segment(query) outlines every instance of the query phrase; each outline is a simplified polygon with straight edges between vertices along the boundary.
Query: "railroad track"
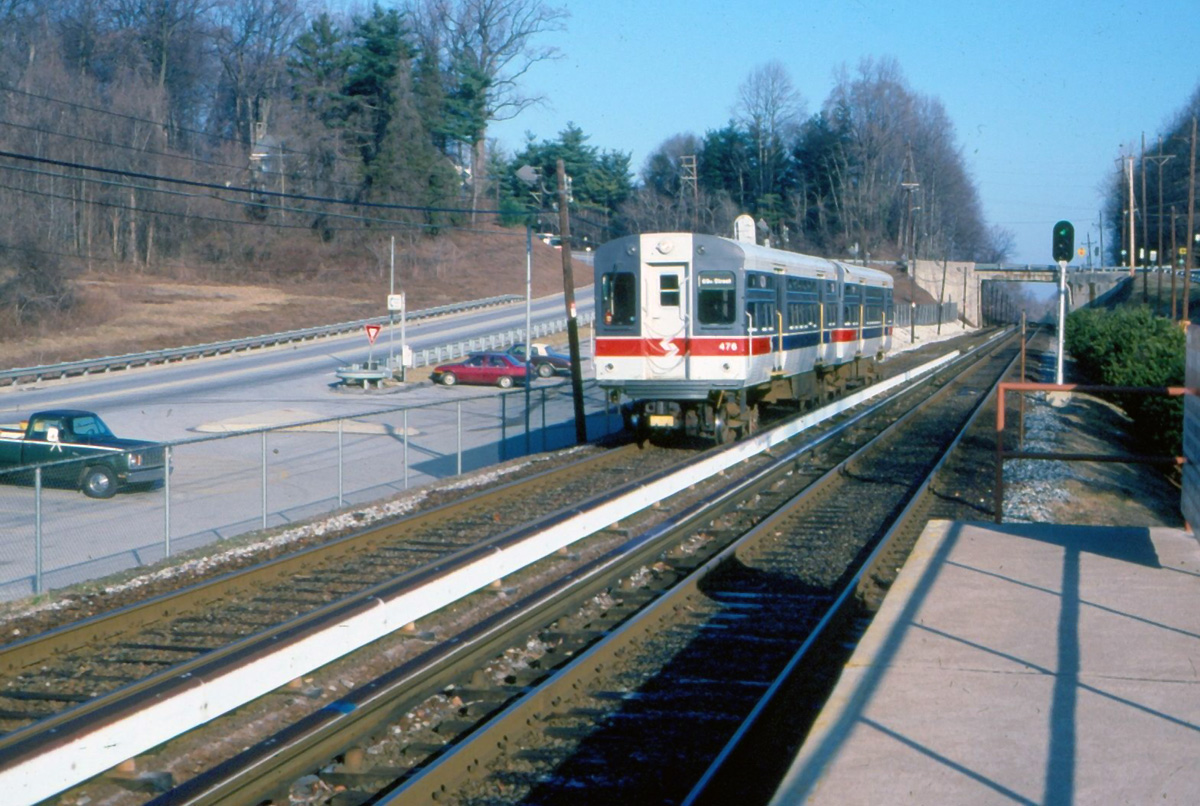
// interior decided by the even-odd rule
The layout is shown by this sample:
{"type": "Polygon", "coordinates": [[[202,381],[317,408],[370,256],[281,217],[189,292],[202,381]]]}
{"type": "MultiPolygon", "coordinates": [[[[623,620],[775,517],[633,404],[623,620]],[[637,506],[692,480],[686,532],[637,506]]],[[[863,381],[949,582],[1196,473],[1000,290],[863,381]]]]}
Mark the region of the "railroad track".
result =
{"type": "MultiPolygon", "coordinates": [[[[825,460],[810,469],[783,461],[781,471],[754,495],[786,501],[764,518],[722,511],[707,526],[715,553],[694,554],[695,561],[671,563],[679,583],[577,659],[513,702],[504,712],[375,802],[388,805],[426,802],[580,804],[626,802],[764,803],[791,757],[840,668],[838,646],[852,644],[866,620],[859,611],[839,611],[844,629],[823,644],[824,658],[797,661],[796,647],[807,647],[836,605],[856,602],[842,592],[885,586],[929,516],[979,517],[980,485],[988,485],[987,473],[931,478],[1016,355],[1010,344],[947,383],[935,394],[829,467],[825,460]],[[777,677],[785,670],[801,697],[779,697],[777,677]]],[[[956,458],[958,465],[978,463],[978,455],[956,458]]],[[[686,540],[692,523],[672,539],[686,540]]],[[[829,458],[846,449],[840,442],[829,458]]]]}
{"type": "MultiPolygon", "coordinates": [[[[496,625],[513,621],[531,602],[548,603],[558,589],[573,583],[554,567],[519,583],[520,603],[493,609],[489,616],[448,644],[437,645],[341,698],[339,707],[319,709],[302,726],[292,725],[266,742],[218,764],[154,802],[244,802],[280,795],[300,785],[365,788],[370,781],[377,788],[415,766],[424,765],[455,733],[511,699],[556,656],[570,655],[596,637],[598,625],[616,622],[653,595],[654,589],[674,581],[683,567],[704,560],[708,546],[719,547],[718,532],[736,533],[746,521],[760,521],[792,493],[785,488],[802,487],[842,463],[849,444],[868,440],[910,404],[898,401],[876,407],[874,425],[853,421],[838,440],[792,448],[777,444],[770,452],[796,451],[782,463],[765,459],[745,471],[752,477],[771,476],[774,480],[738,481],[733,490],[721,490],[728,478],[695,493],[700,498],[716,496],[723,513],[702,537],[694,534],[698,522],[715,517],[706,505],[674,517],[689,531],[662,559],[648,559],[663,552],[655,539],[629,537],[634,523],[626,521],[574,560],[572,576],[588,582],[568,591],[570,615],[563,615],[561,598],[552,607],[556,621],[534,642],[545,649],[545,660],[482,663],[512,637],[500,634],[496,625]],[[375,737],[396,735],[396,720],[405,721],[405,710],[435,691],[430,713],[441,707],[445,712],[417,730],[410,724],[398,732],[404,739],[394,758],[379,742],[345,739],[340,730],[362,717],[375,737]],[[318,747],[338,747],[328,764],[315,764],[308,755],[311,739],[293,735],[310,733],[316,736],[332,731],[335,736],[316,740],[318,747]],[[460,657],[440,672],[432,671],[438,653],[460,657]],[[473,670],[447,693],[446,682],[465,667],[473,670]],[[588,568],[624,573],[625,582],[613,584],[611,578],[588,568]],[[298,771],[322,769],[323,775],[312,782],[298,771]],[[630,544],[643,544],[639,550],[630,551],[630,544]],[[369,754],[377,764],[364,765],[369,754]],[[381,756],[394,762],[378,764],[381,756]],[[601,606],[593,600],[599,590],[601,606]]],[[[344,802],[356,802],[348,792],[344,802]]]]}
{"type": "MultiPolygon", "coordinates": [[[[509,526],[529,521],[535,500],[544,505],[543,512],[562,511],[597,489],[610,488],[679,461],[668,452],[625,449],[571,464],[533,480],[543,488],[534,496],[525,487],[508,486],[382,529],[348,537],[333,544],[238,573],[216,585],[199,586],[0,649],[0,669],[4,669],[0,715],[9,731],[0,742],[0,761],[19,757],[37,743],[36,736],[94,714],[111,713],[114,707],[105,693],[119,689],[145,698],[158,690],[166,678],[202,673],[223,657],[247,651],[246,640],[282,640],[298,631],[300,621],[317,619],[348,610],[346,591],[366,592],[367,599],[434,573],[463,554],[482,550],[509,526]]],[[[598,556],[626,538],[627,532],[610,530],[587,551],[598,556]]]]}

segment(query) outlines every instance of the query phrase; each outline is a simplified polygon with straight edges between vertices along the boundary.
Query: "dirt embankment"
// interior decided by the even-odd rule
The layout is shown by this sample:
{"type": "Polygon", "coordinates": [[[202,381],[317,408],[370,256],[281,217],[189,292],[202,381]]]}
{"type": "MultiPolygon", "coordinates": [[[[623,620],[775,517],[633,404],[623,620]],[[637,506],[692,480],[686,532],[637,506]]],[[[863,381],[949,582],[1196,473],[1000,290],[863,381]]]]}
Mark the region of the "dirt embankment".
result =
{"type": "MultiPolygon", "coordinates": [[[[22,367],[247,337],[384,315],[390,284],[390,254],[387,245],[363,255],[344,257],[341,263],[297,278],[277,269],[256,282],[215,282],[195,279],[195,273],[178,268],[120,273],[83,273],[72,279],[74,302],[70,310],[0,331],[0,368],[22,367]]],[[[409,310],[504,294],[525,295],[526,257],[524,230],[494,230],[477,233],[458,233],[426,241],[396,257],[396,288],[405,292],[409,310]]],[[[563,290],[562,252],[534,240],[532,293],[537,297],[563,290]]],[[[592,284],[590,264],[573,263],[576,286],[592,284]]]]}

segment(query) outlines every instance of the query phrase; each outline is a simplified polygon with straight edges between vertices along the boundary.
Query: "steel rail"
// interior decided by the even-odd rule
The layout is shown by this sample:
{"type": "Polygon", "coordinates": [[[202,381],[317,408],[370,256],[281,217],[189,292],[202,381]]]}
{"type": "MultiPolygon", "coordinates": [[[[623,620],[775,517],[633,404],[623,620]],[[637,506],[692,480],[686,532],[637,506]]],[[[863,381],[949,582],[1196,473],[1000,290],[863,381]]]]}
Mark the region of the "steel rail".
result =
{"type": "Polygon", "coordinates": [[[916,488],[908,501],[874,548],[846,583],[816,627],[796,651],[682,802],[682,806],[701,806],[728,802],[727,798],[738,789],[745,756],[757,746],[753,735],[763,717],[777,702],[782,692],[800,672],[815,647],[825,640],[827,633],[865,599],[872,579],[879,575],[885,560],[893,550],[897,537],[916,523],[930,503],[930,488],[962,441],[980,419],[987,405],[997,399],[997,390],[1021,356],[1013,358],[986,395],[980,397],[962,428],[916,488]]]}
{"type": "MultiPolygon", "coordinates": [[[[517,735],[523,726],[546,723],[548,714],[562,712],[577,692],[586,690],[596,670],[620,664],[642,638],[661,629],[662,613],[688,609],[687,600],[704,595],[699,590],[708,577],[764,536],[776,534],[785,518],[841,479],[845,469],[902,429],[907,421],[931,400],[951,394],[949,383],[925,401],[874,436],[808,486],[802,492],[695,569],[653,603],[600,640],[474,732],[462,743],[455,745],[375,802],[378,806],[398,806],[404,803],[433,802],[452,795],[463,781],[496,764],[519,741],[517,735]]],[[[755,476],[759,481],[787,471],[803,449],[789,454],[755,476]]],[[[943,450],[939,465],[958,442],[957,438],[943,450]]],[[[681,533],[694,528],[691,521],[684,523],[681,533]]],[[[905,513],[909,512],[915,493],[911,493],[905,513]]],[[[732,802],[727,791],[723,803],[732,802]]],[[[839,430],[848,429],[853,423],[846,423],[839,430]]],[[[925,490],[926,480],[916,489],[925,490]]]]}
{"type": "MultiPolygon", "coordinates": [[[[177,698],[200,695],[202,688],[235,671],[287,656],[296,647],[315,636],[337,633],[357,617],[372,617],[381,605],[421,589],[444,589],[446,580],[472,563],[492,556],[577,514],[571,507],[448,555],[390,581],[372,587],[128,685],[108,695],[89,700],[32,725],[0,737],[0,781],[29,781],[28,768],[46,757],[59,772],[57,776],[33,775],[33,785],[58,791],[84,779],[83,764],[63,764],[50,758],[61,752],[80,752],[98,732],[177,698]],[[70,777],[62,774],[63,768],[71,768],[70,777]]],[[[230,589],[255,590],[271,579],[288,577],[336,552],[355,553],[393,538],[420,523],[437,521],[451,511],[476,506],[493,499],[511,497],[519,487],[537,481],[561,483],[563,473],[586,474],[613,457],[639,450],[631,445],[499,486],[439,507],[256,566],[37,636],[0,650],[0,659],[10,667],[27,665],[30,656],[14,662],[14,653],[34,649],[41,658],[93,642],[109,643],[121,633],[218,601],[230,589]]],[[[648,482],[643,478],[626,484],[631,489],[648,482]]],[[[296,677],[310,669],[296,668],[296,677]]],[[[23,791],[6,785],[7,792],[23,791]]]]}
{"type": "MultiPolygon", "coordinates": [[[[622,454],[637,451],[632,445],[586,457],[569,465],[555,468],[467,495],[458,500],[363,529],[320,545],[294,552],[105,613],[100,614],[33,636],[0,647],[0,673],[10,674],[42,664],[48,659],[93,644],[110,642],[122,635],[178,616],[182,613],[200,611],[228,596],[229,591],[259,589],[275,580],[289,578],[306,568],[342,555],[358,554],[395,539],[398,534],[447,519],[455,513],[512,496],[520,487],[550,480],[551,475],[560,485],[564,475],[571,476],[594,472],[595,466],[618,459],[622,454]]],[[[0,737],[0,760],[12,734],[0,737]]]]}
{"type": "MultiPolygon", "coordinates": [[[[788,451],[742,480],[730,482],[724,488],[581,568],[572,569],[563,578],[488,619],[483,630],[473,628],[386,675],[359,688],[320,713],[287,728],[155,799],[150,806],[205,806],[264,801],[313,768],[313,758],[332,758],[345,753],[358,737],[380,730],[398,712],[409,710],[427,697],[450,686],[458,675],[501,651],[516,635],[571,613],[584,601],[612,586],[614,578],[623,578],[650,562],[681,535],[689,535],[718,515],[739,508],[755,489],[769,488],[780,476],[791,472],[799,458],[892,402],[885,400],[847,418],[836,428],[788,451]]],[[[912,391],[912,386],[896,396],[912,391]]]]}
{"type": "MultiPolygon", "coordinates": [[[[54,757],[55,751],[78,749],[81,737],[92,736],[94,740],[100,727],[113,725],[113,719],[121,719],[123,730],[136,710],[131,706],[106,700],[102,703],[86,703],[66,713],[71,718],[79,717],[73,728],[63,724],[55,724],[52,735],[33,729],[11,734],[7,747],[0,746],[0,781],[11,775],[29,785],[39,785],[39,769],[48,763],[62,770],[62,760],[54,757]],[[67,746],[70,741],[76,742],[74,748],[67,746]]],[[[661,497],[687,488],[694,480],[679,481],[671,478],[637,482],[643,501],[633,501],[637,508],[609,512],[602,506],[588,513],[574,513],[581,522],[605,524],[619,519],[661,497]]],[[[812,413],[796,419],[792,434],[904,382],[920,376],[949,361],[953,357],[947,357],[856,393],[819,414],[812,413]]],[[[787,437],[768,434],[728,448],[702,463],[708,474],[717,473],[749,456],[770,448],[787,437]]],[[[203,664],[211,658],[206,656],[199,662],[208,677],[203,678],[194,671],[180,675],[174,674],[155,677],[142,684],[141,695],[153,690],[154,702],[162,703],[165,690],[157,686],[173,685],[179,696],[198,696],[196,689],[202,679],[210,679],[214,669],[203,664]]],[[[221,653],[235,660],[242,659],[247,663],[262,661],[273,655],[288,655],[283,652],[272,652],[263,643],[255,646],[240,644],[221,653]]],[[[269,641],[277,645],[282,641],[300,641],[297,624],[290,623],[269,641]]],[[[100,771],[93,766],[104,762],[115,763],[111,757],[94,759],[88,770],[78,769],[76,780],[61,782],[61,789],[100,771]]],[[[343,614],[352,619],[362,615],[371,605],[341,605],[343,614]]],[[[116,752],[141,752],[132,747],[117,749],[111,742],[108,746],[109,756],[116,752]]],[[[479,559],[479,551],[467,550],[462,556],[479,559]]],[[[156,734],[152,745],[170,738],[156,734]]],[[[574,535],[565,541],[563,546],[579,537],[574,535]]],[[[383,600],[377,595],[371,600],[377,603],[383,600]]],[[[599,526],[589,524],[588,529],[595,531],[599,526]]],[[[474,589],[484,586],[488,580],[483,580],[474,589]]],[[[393,588],[388,591],[400,595],[399,589],[393,588]]],[[[141,741],[150,741],[151,737],[141,736],[141,741]]],[[[497,571],[494,578],[502,576],[503,572],[497,571]]],[[[297,669],[294,674],[303,674],[303,670],[297,669]]],[[[425,588],[444,587],[436,584],[425,588]]],[[[241,703],[253,698],[248,695],[241,703]]],[[[206,710],[210,717],[217,715],[206,710]]],[[[203,705],[208,710],[207,700],[203,705]]]]}
{"type": "Polygon", "coordinates": [[[669,546],[722,514],[740,507],[744,501],[790,472],[800,458],[915,389],[914,384],[851,415],[834,428],[798,445],[781,445],[784,451],[744,478],[735,479],[680,512],[556,580],[419,657],[354,690],[345,697],[156,798],[147,806],[208,806],[260,802],[311,769],[313,756],[333,757],[343,752],[355,738],[383,726],[399,712],[445,688],[465,669],[479,663],[510,645],[514,634],[520,634],[573,612],[585,601],[612,586],[614,581],[651,562],[669,546]]]}
{"type": "MultiPolygon", "coordinates": [[[[36,382],[49,378],[58,379],[73,376],[127,369],[137,366],[171,363],[188,359],[231,353],[338,335],[362,329],[369,324],[385,324],[390,320],[386,315],[330,325],[318,326],[232,340],[60,363],[4,370],[0,372],[0,385],[13,385],[24,382],[36,382]]],[[[510,294],[418,310],[407,314],[408,319],[422,319],[519,302],[523,297],[510,294]]]]}

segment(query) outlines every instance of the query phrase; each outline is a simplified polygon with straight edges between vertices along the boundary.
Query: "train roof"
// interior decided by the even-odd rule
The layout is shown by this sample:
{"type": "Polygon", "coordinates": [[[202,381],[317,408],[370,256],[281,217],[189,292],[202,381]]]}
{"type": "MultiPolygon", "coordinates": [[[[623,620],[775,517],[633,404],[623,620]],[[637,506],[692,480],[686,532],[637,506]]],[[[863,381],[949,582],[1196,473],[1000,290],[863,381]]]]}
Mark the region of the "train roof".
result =
{"type": "MultiPolygon", "coordinates": [[[[845,278],[858,283],[890,287],[894,284],[891,275],[885,272],[867,267],[800,253],[763,246],[714,235],[675,232],[671,233],[642,233],[615,239],[601,245],[600,250],[624,249],[623,244],[641,239],[662,239],[690,236],[693,241],[693,248],[702,248],[712,256],[723,254],[731,256],[738,255],[746,269],[753,270],[773,271],[777,268],[790,268],[808,271],[820,271],[835,275],[840,268],[845,278]]],[[[603,254],[597,254],[597,266],[603,259],[603,254]]]]}

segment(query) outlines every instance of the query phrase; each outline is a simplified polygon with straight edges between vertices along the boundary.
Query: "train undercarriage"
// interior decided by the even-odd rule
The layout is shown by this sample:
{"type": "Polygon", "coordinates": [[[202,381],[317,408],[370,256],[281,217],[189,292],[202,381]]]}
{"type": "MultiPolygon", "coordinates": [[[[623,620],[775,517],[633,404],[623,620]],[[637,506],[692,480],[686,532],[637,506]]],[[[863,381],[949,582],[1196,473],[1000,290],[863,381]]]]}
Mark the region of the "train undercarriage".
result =
{"type": "Polygon", "coordinates": [[[710,391],[705,399],[637,399],[622,405],[625,428],[632,432],[640,446],[647,441],[664,442],[683,437],[725,444],[750,436],[758,430],[761,408],[769,406],[805,411],[818,407],[850,391],[872,383],[877,379],[878,369],[874,360],[858,358],[845,364],[826,366],[819,365],[811,371],[789,376],[779,374],[766,383],[735,390],[718,389],[710,391]]]}

